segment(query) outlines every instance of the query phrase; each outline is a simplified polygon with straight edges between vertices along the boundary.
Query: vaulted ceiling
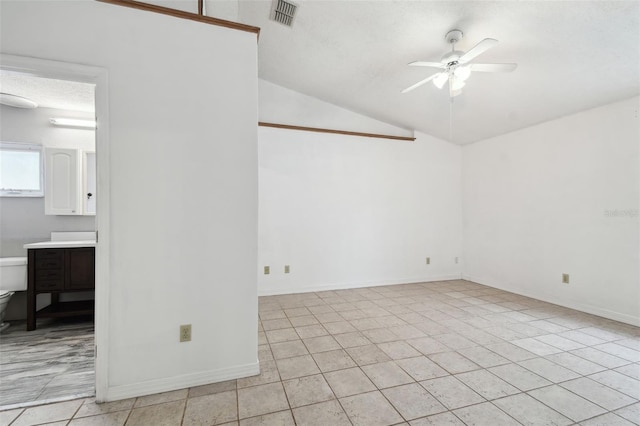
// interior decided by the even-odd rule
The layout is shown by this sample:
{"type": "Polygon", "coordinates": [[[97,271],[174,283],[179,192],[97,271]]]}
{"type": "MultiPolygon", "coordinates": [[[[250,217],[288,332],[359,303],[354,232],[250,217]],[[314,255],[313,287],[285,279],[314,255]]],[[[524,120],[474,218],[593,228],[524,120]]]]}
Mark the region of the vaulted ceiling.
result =
{"type": "Polygon", "coordinates": [[[269,19],[272,1],[243,1],[239,2],[239,21],[261,27],[259,46],[259,76],[265,80],[399,126],[421,131],[462,145],[633,96],[640,92],[640,1],[496,1],[333,1],[293,0],[299,5],[293,27],[288,27],[269,19]],[[512,73],[472,73],[462,93],[451,103],[447,92],[429,83],[409,93],[401,94],[401,90],[437,71],[429,68],[408,67],[407,63],[418,60],[437,62],[451,48],[443,38],[450,29],[461,29],[465,36],[455,48],[466,51],[485,38],[496,38],[500,43],[477,58],[477,62],[517,62],[519,67],[512,73]]]}
{"type": "MultiPolygon", "coordinates": [[[[207,14],[261,27],[259,42],[259,78],[397,126],[419,131],[460,144],[466,144],[637,95],[640,91],[640,1],[451,1],[361,0],[343,1],[293,0],[299,5],[292,28],[269,19],[273,0],[206,0],[207,14]],[[447,92],[429,83],[403,95],[401,90],[439,70],[429,68],[409,67],[407,63],[418,60],[437,62],[450,48],[443,36],[451,29],[461,29],[465,35],[455,48],[466,51],[485,38],[495,38],[501,43],[476,58],[475,62],[515,62],[519,66],[513,73],[473,73],[460,95],[451,100],[447,92]]],[[[150,0],[146,2],[196,12],[197,0],[150,0]]],[[[3,74],[3,86],[27,84],[18,77],[3,74]]],[[[58,87],[81,98],[83,89],[58,87]]],[[[21,96],[38,96],[30,92],[21,96]]]]}

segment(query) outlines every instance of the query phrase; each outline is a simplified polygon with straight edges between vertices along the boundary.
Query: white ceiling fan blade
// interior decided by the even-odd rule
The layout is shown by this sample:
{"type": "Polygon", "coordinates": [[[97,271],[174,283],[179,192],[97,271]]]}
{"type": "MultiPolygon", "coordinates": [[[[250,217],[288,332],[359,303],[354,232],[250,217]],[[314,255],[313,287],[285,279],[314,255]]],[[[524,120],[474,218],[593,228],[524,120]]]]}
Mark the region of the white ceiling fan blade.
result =
{"type": "Polygon", "coordinates": [[[435,62],[416,61],[408,64],[410,66],[432,67],[437,68],[444,69],[446,68],[446,64],[439,63],[435,62]]]}
{"type": "Polygon", "coordinates": [[[441,74],[442,73],[437,73],[430,76],[403,90],[401,93],[406,93],[414,89],[423,85],[432,80],[437,76],[441,74]]]}
{"type": "Polygon", "coordinates": [[[517,64],[513,63],[486,64],[481,64],[475,63],[469,65],[472,71],[487,72],[509,72],[513,71],[517,68],[517,64]]]}
{"type": "Polygon", "coordinates": [[[494,46],[498,44],[498,40],[493,39],[487,38],[481,41],[459,58],[458,63],[465,63],[470,61],[487,50],[494,46]]]}

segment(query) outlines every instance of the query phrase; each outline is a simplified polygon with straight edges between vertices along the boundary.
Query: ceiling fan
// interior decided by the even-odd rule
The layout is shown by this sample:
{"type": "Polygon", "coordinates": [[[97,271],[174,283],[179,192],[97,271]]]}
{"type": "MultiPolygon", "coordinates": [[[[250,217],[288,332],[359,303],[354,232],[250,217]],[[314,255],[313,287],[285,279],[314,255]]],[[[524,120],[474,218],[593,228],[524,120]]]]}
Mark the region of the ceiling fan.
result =
{"type": "Polygon", "coordinates": [[[446,41],[451,44],[452,50],[444,55],[439,62],[430,62],[418,61],[408,64],[411,66],[416,66],[438,68],[444,70],[426,78],[403,90],[402,93],[408,92],[433,80],[435,86],[441,89],[448,81],[450,97],[454,97],[460,94],[461,90],[464,86],[472,71],[485,72],[510,72],[516,69],[517,64],[513,63],[494,63],[490,64],[482,63],[471,63],[469,62],[492,47],[498,44],[498,40],[487,38],[481,41],[468,51],[464,52],[455,50],[455,44],[461,40],[463,36],[462,30],[450,30],[445,37],[446,41]]]}

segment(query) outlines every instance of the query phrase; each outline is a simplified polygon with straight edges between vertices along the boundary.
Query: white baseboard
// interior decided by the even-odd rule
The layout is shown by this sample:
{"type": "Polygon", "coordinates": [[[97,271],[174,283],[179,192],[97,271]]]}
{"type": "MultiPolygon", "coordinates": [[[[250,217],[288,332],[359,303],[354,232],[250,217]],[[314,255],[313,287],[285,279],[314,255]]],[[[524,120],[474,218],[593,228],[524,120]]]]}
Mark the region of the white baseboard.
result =
{"type": "Polygon", "coordinates": [[[364,281],[325,284],[323,285],[303,285],[286,287],[266,288],[258,288],[258,296],[264,296],[313,292],[371,287],[391,285],[407,284],[427,282],[455,280],[463,278],[461,274],[451,274],[446,275],[423,277],[416,277],[393,280],[362,282],[364,281]]]}
{"type": "Polygon", "coordinates": [[[516,288],[509,287],[497,282],[463,274],[463,279],[498,289],[550,303],[564,307],[595,315],[617,321],[636,326],[640,326],[640,318],[630,315],[613,311],[596,306],[570,301],[560,299],[556,297],[551,297],[541,293],[539,294],[516,288]]]}
{"type": "Polygon", "coordinates": [[[229,380],[256,375],[260,372],[259,364],[257,360],[255,363],[231,367],[224,369],[193,373],[143,382],[111,387],[107,388],[106,397],[101,402],[107,402],[142,396],[209,384],[229,380]]]}

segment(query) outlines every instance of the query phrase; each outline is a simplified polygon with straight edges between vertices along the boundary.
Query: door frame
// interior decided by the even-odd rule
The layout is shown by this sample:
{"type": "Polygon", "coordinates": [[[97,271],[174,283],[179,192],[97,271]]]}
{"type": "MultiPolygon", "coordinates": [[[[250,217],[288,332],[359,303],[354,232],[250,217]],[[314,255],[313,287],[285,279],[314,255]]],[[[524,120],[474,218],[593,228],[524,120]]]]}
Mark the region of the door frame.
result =
{"type": "Polygon", "coordinates": [[[110,245],[110,166],[108,80],[108,73],[105,68],[15,55],[0,54],[0,69],[18,72],[35,76],[95,84],[96,146],[97,190],[95,227],[97,234],[95,275],[95,379],[96,401],[101,402],[105,400],[109,384],[109,355],[110,245]]]}

